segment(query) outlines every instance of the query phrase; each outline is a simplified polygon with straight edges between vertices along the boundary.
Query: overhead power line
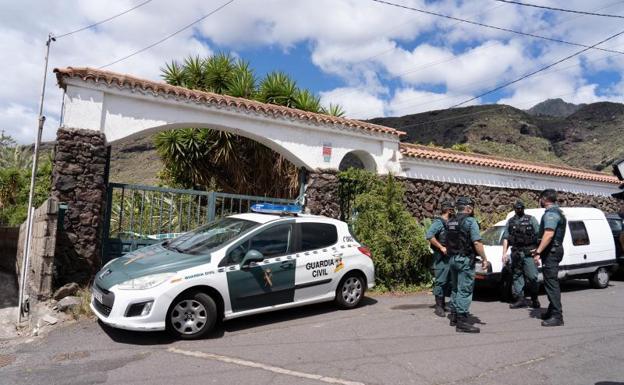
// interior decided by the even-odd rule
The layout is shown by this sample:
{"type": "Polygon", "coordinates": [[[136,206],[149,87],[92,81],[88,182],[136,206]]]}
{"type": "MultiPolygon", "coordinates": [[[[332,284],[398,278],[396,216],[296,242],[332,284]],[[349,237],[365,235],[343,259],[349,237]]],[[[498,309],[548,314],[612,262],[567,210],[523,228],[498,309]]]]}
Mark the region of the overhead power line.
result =
{"type": "Polygon", "coordinates": [[[111,66],[150,49],[158,45],[182,32],[196,24],[200,22],[224,8],[228,5],[235,1],[234,0],[230,0],[208,13],[204,15],[192,22],[159,40],[145,47],[131,53],[127,55],[105,65],[99,67],[100,69],[111,66]]]}
{"type": "Polygon", "coordinates": [[[153,1],[154,0],[147,0],[137,5],[122,12],[112,16],[108,18],[87,26],[60,35],[54,36],[57,39],[61,38],[92,28],[105,23],[130,12],[153,1]]]}
{"type": "Polygon", "coordinates": [[[532,76],[536,74],[544,71],[559,64],[583,53],[597,46],[624,34],[624,30],[623,30],[600,41],[590,46],[565,57],[554,62],[548,65],[542,67],[537,70],[533,71],[522,76],[514,80],[510,81],[478,95],[474,97],[468,99],[460,103],[454,105],[448,108],[454,108],[462,105],[497,91],[502,89],[510,85],[514,84],[532,76]]]}
{"type": "Polygon", "coordinates": [[[567,9],[548,6],[534,4],[508,0],[493,0],[499,2],[518,5],[523,6],[549,10],[553,11],[557,11],[585,15],[598,16],[603,17],[624,19],[624,16],[620,15],[609,14],[597,13],[587,11],[583,11],[567,9]]]}
{"type": "Polygon", "coordinates": [[[596,47],[587,45],[549,37],[514,30],[502,27],[495,26],[474,21],[460,18],[435,12],[394,3],[382,0],[371,0],[373,1],[382,4],[413,11],[426,14],[457,21],[482,27],[496,30],[520,35],[549,41],[559,43],[575,46],[593,49],[615,53],[624,54],[624,51],[618,51],[605,48],[596,47]]]}

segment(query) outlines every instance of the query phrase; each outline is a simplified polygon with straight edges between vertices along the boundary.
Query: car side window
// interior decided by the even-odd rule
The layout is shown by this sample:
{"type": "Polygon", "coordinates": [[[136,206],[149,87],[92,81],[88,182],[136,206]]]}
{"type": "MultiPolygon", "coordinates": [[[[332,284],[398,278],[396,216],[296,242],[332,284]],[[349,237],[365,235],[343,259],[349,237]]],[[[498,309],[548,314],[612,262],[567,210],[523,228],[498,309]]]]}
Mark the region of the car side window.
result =
{"type": "Polygon", "coordinates": [[[270,258],[287,254],[290,249],[292,226],[291,224],[283,224],[272,227],[261,232],[230,250],[223,262],[220,263],[220,266],[224,266],[236,264],[240,264],[248,251],[253,249],[259,251],[266,258],[270,258]]]}
{"type": "Polygon", "coordinates": [[[608,219],[608,222],[611,228],[612,232],[614,232],[618,233],[622,231],[622,227],[623,227],[622,221],[621,221],[617,219],[608,219]]]}
{"type": "Polygon", "coordinates": [[[285,224],[272,227],[252,237],[249,242],[249,250],[258,250],[265,258],[269,258],[287,254],[290,248],[290,244],[292,225],[290,224],[285,224]]]}
{"type": "Polygon", "coordinates": [[[317,223],[305,222],[299,224],[301,233],[301,250],[302,252],[310,250],[321,249],[336,244],[338,239],[337,230],[335,225],[324,223],[317,223]]]}
{"type": "Polygon", "coordinates": [[[580,221],[570,221],[569,223],[570,233],[571,231],[572,242],[574,246],[578,246],[589,245],[590,243],[589,237],[584,222],[580,221]]]}

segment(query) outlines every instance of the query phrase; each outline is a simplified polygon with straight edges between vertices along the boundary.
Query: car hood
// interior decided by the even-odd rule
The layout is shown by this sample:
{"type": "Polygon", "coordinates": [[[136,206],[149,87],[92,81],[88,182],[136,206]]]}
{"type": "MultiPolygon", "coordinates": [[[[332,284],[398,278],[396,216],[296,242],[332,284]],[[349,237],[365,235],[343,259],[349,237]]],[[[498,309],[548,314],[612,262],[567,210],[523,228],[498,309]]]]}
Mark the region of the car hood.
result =
{"type": "Polygon", "coordinates": [[[211,259],[210,255],[192,255],[180,253],[172,250],[167,249],[160,244],[158,244],[139,249],[114,260],[104,268],[98,272],[95,278],[95,283],[101,288],[107,290],[116,285],[131,279],[154,274],[170,272],[175,272],[193,267],[198,265],[210,263],[211,259]]]}

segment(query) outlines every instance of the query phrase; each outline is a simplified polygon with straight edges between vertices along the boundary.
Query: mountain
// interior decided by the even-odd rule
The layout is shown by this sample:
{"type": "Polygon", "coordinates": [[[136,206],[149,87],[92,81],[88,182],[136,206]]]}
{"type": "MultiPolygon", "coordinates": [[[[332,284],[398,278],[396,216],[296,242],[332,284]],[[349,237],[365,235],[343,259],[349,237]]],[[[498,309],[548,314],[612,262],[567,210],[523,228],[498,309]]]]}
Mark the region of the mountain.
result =
{"type": "Polygon", "coordinates": [[[543,102],[537,104],[531,108],[526,111],[531,115],[536,116],[547,116],[554,117],[565,118],[571,115],[581,108],[587,105],[585,104],[575,104],[566,102],[560,98],[555,99],[549,99],[543,102]]]}
{"type": "Polygon", "coordinates": [[[473,152],[519,159],[565,165],[601,171],[610,172],[610,166],[616,159],[624,157],[624,105],[619,103],[601,102],[585,105],[579,105],[575,112],[565,117],[536,115],[505,105],[488,105],[433,111],[400,117],[376,118],[369,122],[397,128],[407,132],[404,142],[426,144],[447,147],[459,144],[473,152]]]}

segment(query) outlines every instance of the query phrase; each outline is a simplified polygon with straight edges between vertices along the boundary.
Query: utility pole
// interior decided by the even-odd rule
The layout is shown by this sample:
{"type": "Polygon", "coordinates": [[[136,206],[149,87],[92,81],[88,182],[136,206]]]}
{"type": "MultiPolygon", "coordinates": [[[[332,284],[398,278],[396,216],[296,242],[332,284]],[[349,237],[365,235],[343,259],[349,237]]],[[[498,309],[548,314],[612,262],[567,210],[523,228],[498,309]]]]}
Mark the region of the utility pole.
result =
{"type": "Polygon", "coordinates": [[[46,44],[46,50],[42,89],[39,108],[39,113],[37,133],[33,155],[27,217],[27,233],[25,239],[22,260],[21,278],[19,292],[17,326],[21,324],[24,311],[25,290],[28,286],[26,282],[28,277],[29,262],[33,223],[34,210],[33,206],[34,202],[35,186],[40,144],[44,125],[46,119],[43,115],[43,108],[45,93],[48,67],[49,55],[51,43],[56,40],[50,32],[46,44]]]}

